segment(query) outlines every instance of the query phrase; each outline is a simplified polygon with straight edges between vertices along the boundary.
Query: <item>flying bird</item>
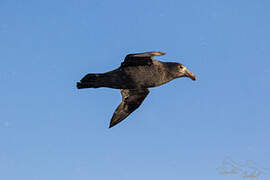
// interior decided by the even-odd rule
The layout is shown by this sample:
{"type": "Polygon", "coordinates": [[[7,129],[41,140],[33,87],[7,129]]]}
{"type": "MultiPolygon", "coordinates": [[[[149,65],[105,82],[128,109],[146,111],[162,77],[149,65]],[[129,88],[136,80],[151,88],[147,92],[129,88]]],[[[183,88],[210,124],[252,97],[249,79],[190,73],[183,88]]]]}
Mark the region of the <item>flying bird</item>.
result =
{"type": "Polygon", "coordinates": [[[154,60],[153,56],[161,56],[166,54],[160,51],[152,51],[150,52],[139,53],[133,54],[128,54],[125,58],[120,67],[112,71],[104,73],[92,73],[88,74],[81,79],[77,84],[77,89],[89,88],[93,88],[106,87],[111,88],[120,89],[122,97],[122,101],[116,109],[111,119],[109,127],[110,128],[122,121],[130,114],[140,106],[146,97],[149,93],[149,88],[156,87],[164,84],[174,79],[182,77],[188,77],[193,80],[196,80],[196,76],[183,65],[184,64],[173,62],[165,62],[154,60]]]}

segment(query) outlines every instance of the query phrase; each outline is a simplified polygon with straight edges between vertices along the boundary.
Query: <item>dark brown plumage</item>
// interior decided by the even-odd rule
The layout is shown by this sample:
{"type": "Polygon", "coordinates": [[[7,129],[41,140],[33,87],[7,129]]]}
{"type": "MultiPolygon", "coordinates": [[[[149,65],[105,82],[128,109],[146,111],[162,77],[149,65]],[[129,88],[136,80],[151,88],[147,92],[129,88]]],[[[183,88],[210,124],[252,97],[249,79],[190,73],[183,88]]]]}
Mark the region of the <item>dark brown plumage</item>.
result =
{"type": "Polygon", "coordinates": [[[166,53],[159,51],[153,51],[151,52],[147,52],[134,54],[130,54],[126,56],[124,62],[122,62],[120,67],[112,71],[105,73],[92,74],[88,74],[77,83],[77,89],[88,88],[110,87],[109,88],[121,89],[122,101],[115,111],[110,123],[110,127],[112,127],[120,122],[126,118],[130,114],[139,107],[148,94],[149,92],[148,88],[159,86],[168,82],[176,78],[184,77],[188,77],[196,81],[195,75],[191,72],[183,65],[179,63],[171,62],[164,62],[158,61],[153,59],[154,56],[160,56],[166,53]]]}

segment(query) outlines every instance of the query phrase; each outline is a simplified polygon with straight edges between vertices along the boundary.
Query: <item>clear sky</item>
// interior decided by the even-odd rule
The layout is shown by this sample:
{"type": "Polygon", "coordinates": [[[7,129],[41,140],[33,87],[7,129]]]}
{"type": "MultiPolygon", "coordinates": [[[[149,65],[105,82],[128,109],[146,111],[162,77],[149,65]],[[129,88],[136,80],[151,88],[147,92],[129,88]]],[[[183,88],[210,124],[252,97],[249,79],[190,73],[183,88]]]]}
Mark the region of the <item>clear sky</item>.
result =
{"type": "MultiPolygon", "coordinates": [[[[0,180],[7,180],[127,180],[149,179],[160,180],[196,180],[200,179],[215,180],[241,180],[241,174],[220,175],[216,169],[227,156],[238,162],[253,160],[264,167],[270,168],[270,43],[270,1],[264,0],[219,0],[201,0],[197,1],[183,0],[138,0],[134,1],[124,0],[0,0],[0,79],[1,83],[0,118],[0,180]],[[141,107],[120,124],[108,130],[110,118],[121,100],[119,90],[105,88],[76,90],[76,81],[80,80],[86,73],[106,72],[118,67],[127,53],[160,50],[168,53],[157,60],[181,62],[197,75],[198,81],[193,81],[187,78],[177,79],[161,87],[153,88],[141,107]]],[[[270,174],[261,176],[261,179],[270,179],[270,174]]]]}

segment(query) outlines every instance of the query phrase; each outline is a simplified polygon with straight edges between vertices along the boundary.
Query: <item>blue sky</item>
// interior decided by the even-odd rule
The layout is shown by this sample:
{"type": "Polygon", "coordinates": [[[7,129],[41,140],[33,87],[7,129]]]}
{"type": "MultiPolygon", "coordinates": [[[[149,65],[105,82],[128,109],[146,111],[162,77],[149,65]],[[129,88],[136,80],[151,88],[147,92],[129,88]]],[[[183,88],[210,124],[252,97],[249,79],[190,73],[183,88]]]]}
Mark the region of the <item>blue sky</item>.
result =
{"type": "MultiPolygon", "coordinates": [[[[200,179],[217,180],[234,180],[241,179],[241,174],[227,175],[220,175],[216,169],[227,156],[237,161],[253,160],[262,166],[270,169],[270,111],[270,60],[270,22],[270,2],[265,0],[255,1],[232,0],[220,1],[211,0],[197,1],[181,0],[117,1],[101,0],[50,0],[44,1],[0,0],[0,78],[1,82],[0,121],[0,177],[5,180],[81,180],[88,179],[99,180],[176,179],[195,180],[200,179]],[[198,80],[194,82],[187,78],[177,79],[161,87],[153,88],[141,107],[120,124],[108,130],[109,120],[121,99],[119,90],[104,88],[97,89],[77,90],[75,84],[87,73],[104,72],[112,70],[118,67],[127,53],[160,50],[168,53],[159,60],[181,62],[197,75],[198,80]]],[[[269,180],[269,174],[260,178],[269,180]]]]}

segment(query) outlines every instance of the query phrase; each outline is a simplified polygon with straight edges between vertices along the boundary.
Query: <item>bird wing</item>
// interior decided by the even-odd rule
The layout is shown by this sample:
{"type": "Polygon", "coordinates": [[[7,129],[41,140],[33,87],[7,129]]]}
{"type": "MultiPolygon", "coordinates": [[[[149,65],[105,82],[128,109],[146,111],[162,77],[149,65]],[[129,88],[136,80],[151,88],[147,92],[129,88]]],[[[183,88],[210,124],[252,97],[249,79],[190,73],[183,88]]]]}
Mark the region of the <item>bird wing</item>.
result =
{"type": "Polygon", "coordinates": [[[113,127],[114,126],[125,119],[125,118],[140,106],[146,97],[149,93],[149,90],[147,89],[137,90],[125,89],[121,89],[122,101],[119,105],[115,111],[111,120],[109,128],[113,127]]]}
{"type": "Polygon", "coordinates": [[[154,62],[152,62],[154,56],[161,56],[166,54],[166,53],[159,51],[150,51],[152,52],[148,52],[133,54],[128,54],[125,58],[124,62],[121,63],[121,67],[134,66],[139,66],[150,65],[154,62]]]}

